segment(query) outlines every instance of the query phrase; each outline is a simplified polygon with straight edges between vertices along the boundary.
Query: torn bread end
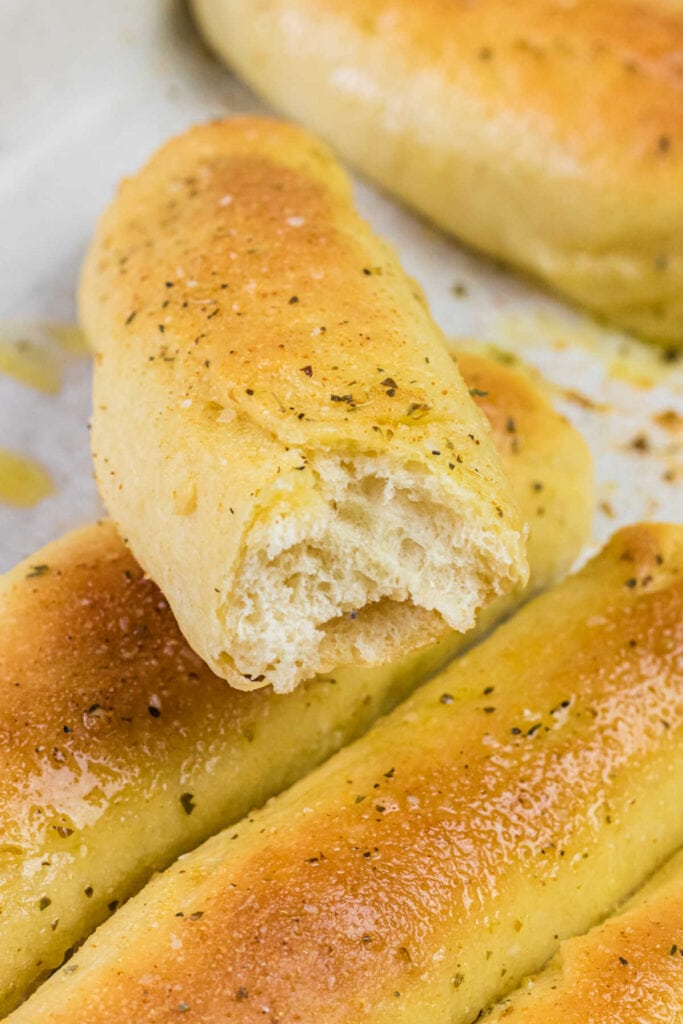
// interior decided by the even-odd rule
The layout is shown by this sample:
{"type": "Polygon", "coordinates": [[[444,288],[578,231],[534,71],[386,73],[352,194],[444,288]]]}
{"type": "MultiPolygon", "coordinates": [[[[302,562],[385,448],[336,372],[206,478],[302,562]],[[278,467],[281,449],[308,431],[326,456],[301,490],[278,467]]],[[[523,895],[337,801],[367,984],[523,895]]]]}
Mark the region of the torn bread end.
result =
{"type": "MultiPolygon", "coordinates": [[[[399,653],[435,640],[449,628],[462,633],[472,627],[479,609],[523,579],[518,571],[522,538],[510,528],[485,529],[469,494],[445,484],[417,463],[398,467],[385,457],[324,454],[306,459],[306,474],[292,482],[286,500],[277,501],[252,525],[241,562],[228,597],[220,609],[226,643],[218,658],[231,683],[246,689],[271,684],[277,692],[288,692],[303,680],[353,660],[366,665],[383,663],[399,653]]],[[[281,497],[287,489],[287,479],[280,484],[281,497]]]]}

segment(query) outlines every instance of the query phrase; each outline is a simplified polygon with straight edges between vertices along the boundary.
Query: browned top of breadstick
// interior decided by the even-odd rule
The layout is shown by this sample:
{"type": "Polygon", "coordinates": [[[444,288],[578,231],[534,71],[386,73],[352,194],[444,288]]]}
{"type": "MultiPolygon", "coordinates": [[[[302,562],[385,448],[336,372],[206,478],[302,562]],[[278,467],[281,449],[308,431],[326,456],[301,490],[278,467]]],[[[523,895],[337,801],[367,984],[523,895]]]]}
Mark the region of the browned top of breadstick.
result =
{"type": "Polygon", "coordinates": [[[548,958],[562,935],[583,930],[605,913],[681,843],[681,819],[661,814],[661,807],[683,796],[683,713],[679,651],[683,640],[683,531],[676,526],[644,525],[622,530],[587,568],[522,611],[479,647],[455,663],[361,739],[264,808],[188,855],[114,916],[12,1020],[113,1022],[122,1019],[171,1021],[181,1008],[198,1022],[282,1020],[352,1024],[364,1017],[393,1022],[401,1005],[406,1020],[470,1021],[494,998],[548,958]]]}
{"type": "Polygon", "coordinates": [[[475,94],[483,112],[522,120],[534,134],[561,145],[565,159],[587,160],[607,179],[628,188],[628,175],[640,167],[655,195],[658,178],[663,181],[682,162],[683,108],[683,10],[675,0],[517,0],[514,4],[501,0],[422,0],[418,5],[406,0],[372,0],[359,4],[344,0],[295,0],[294,7],[340,18],[368,34],[382,34],[391,39],[391,50],[404,61],[406,72],[435,66],[446,84],[475,94]],[[590,74],[590,88],[582,79],[590,74]]]}

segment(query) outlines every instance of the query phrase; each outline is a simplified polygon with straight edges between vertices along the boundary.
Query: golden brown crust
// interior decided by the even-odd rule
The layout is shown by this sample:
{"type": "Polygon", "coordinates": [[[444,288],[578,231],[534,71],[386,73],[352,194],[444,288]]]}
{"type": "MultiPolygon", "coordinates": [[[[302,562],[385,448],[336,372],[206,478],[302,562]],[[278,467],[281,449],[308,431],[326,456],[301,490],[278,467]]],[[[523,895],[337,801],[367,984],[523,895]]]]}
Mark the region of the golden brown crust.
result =
{"type": "MultiPolygon", "coordinates": [[[[39,977],[52,968],[110,912],[110,904],[124,900],[156,870],[304,774],[409,694],[423,677],[453,655],[466,639],[453,634],[440,646],[378,670],[345,668],[328,680],[313,681],[285,699],[268,692],[238,693],[212,674],[182,639],[165,599],[141,571],[109,522],[76,531],[28,559],[0,581],[0,819],[5,823],[0,868],[0,1015],[13,1007],[39,977]],[[33,873],[21,875],[20,864],[34,864],[33,873]]],[[[524,514],[530,519],[531,588],[541,588],[565,572],[588,537],[592,504],[590,458],[584,441],[521,374],[477,356],[462,354],[459,364],[469,386],[487,393],[476,397],[493,423],[493,435],[524,514]],[[538,479],[544,483],[544,516],[535,516],[538,479]],[[547,460],[549,445],[558,461],[547,460]]],[[[522,598],[519,593],[494,604],[481,625],[490,624],[522,598]]]]}
{"type": "Polygon", "coordinates": [[[320,132],[363,171],[470,244],[531,272],[591,309],[642,333],[680,343],[683,336],[683,250],[680,242],[683,219],[683,11],[675,0],[558,0],[425,0],[418,5],[405,0],[263,0],[256,7],[245,0],[192,0],[199,23],[212,46],[277,107],[320,132]]]}
{"type": "Polygon", "coordinates": [[[274,120],[241,118],[197,127],[168,143],[137,176],[125,182],[102,220],[84,269],[81,290],[82,319],[96,351],[93,445],[98,481],[105,503],[138,559],[166,595],[190,644],[218,674],[246,690],[269,682],[267,667],[256,679],[231,665],[224,618],[250,527],[263,516],[312,509],[317,486],[311,457],[321,453],[386,456],[394,469],[418,466],[487,537],[488,562],[482,554],[481,576],[488,601],[525,577],[521,525],[483,416],[476,409],[417,288],[406,277],[392,251],[375,237],[352,207],[347,179],[326,149],[301,130],[274,120]]]}
{"type": "Polygon", "coordinates": [[[515,368],[455,344],[454,349],[460,370],[476,402],[491,426],[493,438],[523,517],[528,524],[527,553],[532,571],[531,590],[542,590],[571,570],[574,560],[566,561],[561,572],[553,564],[548,574],[541,574],[550,536],[562,536],[569,550],[579,551],[590,533],[595,505],[590,453],[587,445],[562,415],[553,412],[543,389],[543,379],[532,380],[528,370],[522,362],[515,368]]]}
{"type": "Polygon", "coordinates": [[[484,1016],[487,1021],[515,1024],[545,1024],[556,1021],[567,1024],[677,1024],[683,1014],[683,953],[680,946],[683,915],[683,855],[678,854],[630,901],[624,910],[583,936],[564,941],[557,955],[545,970],[484,1016]]]}
{"type": "Polygon", "coordinates": [[[481,645],[439,675],[370,732],[261,810],[183,859],[119,912],[10,1020],[99,1024],[123,1020],[171,1022],[181,1013],[202,1024],[270,1020],[344,1024],[367,1017],[378,1023],[403,1020],[465,1023],[554,951],[560,938],[587,929],[683,842],[681,816],[661,813],[683,799],[683,682],[679,654],[683,638],[683,527],[643,525],[622,530],[585,570],[533,603],[481,645]]]}
{"type": "MultiPolygon", "coordinates": [[[[77,531],[43,549],[2,580],[0,672],[2,691],[0,770],[3,781],[0,803],[3,831],[0,865],[0,945],[2,949],[0,1008],[8,1010],[35,980],[59,964],[70,947],[104,918],[116,902],[167,863],[173,847],[179,852],[205,836],[216,812],[201,806],[196,817],[188,817],[180,800],[184,791],[182,765],[195,786],[206,789],[204,755],[198,752],[226,730],[225,684],[211,673],[185,643],[161,594],[145,577],[108,522],[77,531]],[[162,842],[142,826],[151,805],[166,837],[162,842]],[[194,756],[186,736],[192,735],[199,750],[194,756]]],[[[249,714],[236,694],[231,702],[236,739],[248,724],[249,714]]]]}
{"type": "Polygon", "coordinates": [[[680,163],[680,151],[667,160],[668,149],[660,140],[683,138],[683,69],[677,51],[683,37],[683,20],[679,3],[669,0],[574,0],[569,4],[556,0],[522,0],[513,6],[497,0],[478,0],[474,3],[448,0],[426,0],[418,7],[395,0],[371,0],[360,5],[344,0],[301,0],[299,6],[322,16],[333,16],[353,24],[357,32],[377,33],[391,21],[391,45],[413,69],[430,66],[438,68],[448,84],[460,88],[477,75],[477,99],[488,116],[505,114],[524,123],[530,131],[561,147],[564,156],[600,169],[601,184],[619,185],[632,171],[645,176],[653,189],[671,174],[672,164],[680,163]],[[589,66],[592,72],[590,84],[580,78],[589,66]]]}

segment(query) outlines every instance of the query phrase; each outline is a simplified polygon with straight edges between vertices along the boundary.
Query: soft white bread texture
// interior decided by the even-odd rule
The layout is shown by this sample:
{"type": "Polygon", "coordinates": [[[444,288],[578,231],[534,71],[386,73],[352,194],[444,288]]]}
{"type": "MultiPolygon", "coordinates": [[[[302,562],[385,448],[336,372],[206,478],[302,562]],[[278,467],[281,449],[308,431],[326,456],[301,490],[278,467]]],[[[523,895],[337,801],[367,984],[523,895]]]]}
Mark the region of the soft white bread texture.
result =
{"type": "MultiPolygon", "coordinates": [[[[0,855],[0,1017],[9,1012],[117,906],[172,861],[293,782],[364,731],[455,653],[468,638],[452,632],[438,644],[376,668],[348,666],[279,697],[268,689],[244,693],[225,685],[186,644],[161,593],[137,564],[110,522],[81,528],[38,552],[0,580],[0,819],[4,825],[0,855]]],[[[531,575],[526,595],[519,589],[489,606],[478,622],[479,630],[491,625],[531,591],[547,585],[567,571],[589,534],[592,508],[591,464],[584,441],[522,374],[479,357],[462,354],[459,366],[489,419],[508,477],[530,527],[529,552],[531,575]]]]}
{"type": "Polygon", "coordinates": [[[264,1020],[308,1024],[396,1024],[465,1024],[548,959],[562,939],[594,925],[683,843],[683,527],[644,525],[622,530],[583,571],[524,608],[473,651],[456,661],[366,734],[270,803],[183,858],[125,905],[9,1020],[16,1024],[106,1024],[176,1021],[181,1012],[197,1024],[255,1024],[264,1020]]]}
{"type": "Polygon", "coordinates": [[[639,333],[678,344],[683,342],[683,5],[675,0],[354,0],[191,0],[198,23],[211,46],[274,106],[322,134],[356,167],[470,245],[530,273],[587,308],[639,333]]]}
{"type": "Polygon", "coordinates": [[[266,119],[235,119],[196,128],[168,143],[137,176],[124,182],[101,222],[82,274],[81,318],[96,352],[93,448],[101,496],[134,554],[167,596],[186,638],[215,672],[242,689],[271,685],[285,693],[310,676],[346,663],[379,664],[443,635],[446,629],[469,630],[480,608],[527,578],[522,524],[483,415],[477,410],[420,293],[385,246],[353,209],[348,180],[325,148],[297,127],[266,119]]]}
{"type": "Polygon", "coordinates": [[[563,942],[558,953],[543,972],[527,982],[507,999],[483,1016],[489,1024],[612,1024],[679,1024],[683,1017],[683,854],[679,853],[640,890],[620,912],[586,934],[563,942]]]}

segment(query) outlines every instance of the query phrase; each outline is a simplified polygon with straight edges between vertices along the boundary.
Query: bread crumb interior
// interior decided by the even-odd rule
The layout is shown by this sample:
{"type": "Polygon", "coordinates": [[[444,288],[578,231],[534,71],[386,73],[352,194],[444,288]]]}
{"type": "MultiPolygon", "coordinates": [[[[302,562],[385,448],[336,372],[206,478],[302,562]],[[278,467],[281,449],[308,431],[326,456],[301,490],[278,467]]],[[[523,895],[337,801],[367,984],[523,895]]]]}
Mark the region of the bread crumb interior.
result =
{"type": "Polygon", "coordinates": [[[474,514],[443,493],[435,477],[417,464],[398,467],[382,457],[317,454],[306,463],[315,480],[315,502],[277,503],[251,528],[238,574],[223,610],[231,664],[249,683],[271,683],[278,692],[289,692],[301,680],[353,660],[363,664],[381,663],[399,650],[431,640],[449,628],[463,632],[473,627],[477,610],[499,591],[496,581],[511,574],[510,557],[500,538],[480,530],[474,514]]]}

